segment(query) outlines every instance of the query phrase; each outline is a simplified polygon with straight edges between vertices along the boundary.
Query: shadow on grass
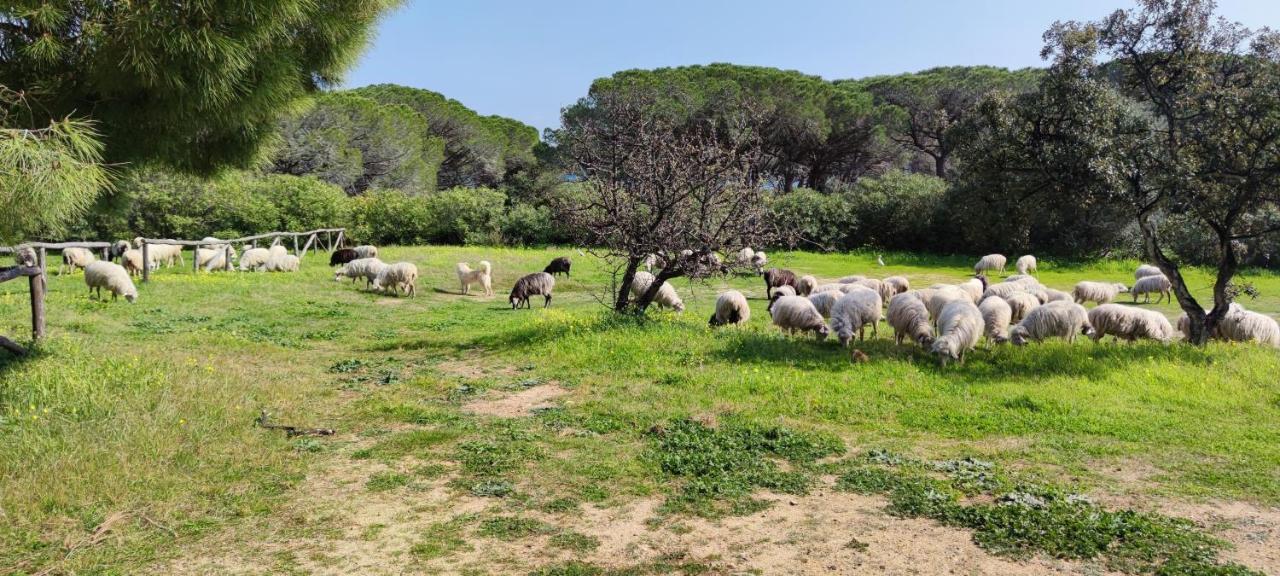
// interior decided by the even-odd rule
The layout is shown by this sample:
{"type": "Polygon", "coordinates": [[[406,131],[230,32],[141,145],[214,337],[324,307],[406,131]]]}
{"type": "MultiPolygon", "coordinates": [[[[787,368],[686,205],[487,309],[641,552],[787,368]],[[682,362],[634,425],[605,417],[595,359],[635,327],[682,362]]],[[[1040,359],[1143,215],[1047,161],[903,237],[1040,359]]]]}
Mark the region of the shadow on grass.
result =
{"type": "Polygon", "coordinates": [[[18,370],[24,364],[35,361],[47,354],[45,348],[41,346],[32,346],[28,343],[20,343],[26,350],[26,354],[22,355],[15,355],[7,350],[0,349],[0,381],[4,380],[8,373],[18,370]]]}
{"type": "Polygon", "coordinates": [[[812,335],[800,336],[786,336],[770,332],[742,332],[727,339],[724,345],[713,350],[711,354],[718,359],[728,362],[755,364],[772,364],[792,366],[809,370],[835,371],[857,369],[859,365],[850,361],[850,349],[858,350],[867,355],[871,363],[889,360],[914,361],[930,361],[928,353],[915,346],[897,346],[891,338],[869,338],[863,341],[853,341],[849,348],[840,347],[838,341],[832,336],[819,343],[812,335]]]}
{"type": "Polygon", "coordinates": [[[1206,350],[1180,344],[1163,345],[1156,343],[1118,344],[1106,342],[1096,343],[1087,339],[1081,339],[1072,344],[1060,341],[1031,344],[1020,348],[1006,345],[987,350],[980,349],[970,353],[964,366],[951,365],[944,369],[934,366],[940,373],[970,384],[987,384],[1007,381],[1011,378],[1037,379],[1056,376],[1098,378],[1122,371],[1132,364],[1157,361],[1166,365],[1173,363],[1207,366],[1226,359],[1206,350]]]}

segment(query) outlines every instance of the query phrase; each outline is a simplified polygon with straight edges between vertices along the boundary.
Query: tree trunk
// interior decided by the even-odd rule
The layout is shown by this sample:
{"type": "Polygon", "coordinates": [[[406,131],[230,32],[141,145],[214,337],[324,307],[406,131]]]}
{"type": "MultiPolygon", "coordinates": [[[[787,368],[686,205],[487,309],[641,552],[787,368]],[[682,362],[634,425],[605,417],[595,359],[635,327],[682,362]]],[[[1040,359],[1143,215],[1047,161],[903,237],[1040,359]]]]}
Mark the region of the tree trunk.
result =
{"type": "MultiPolygon", "coordinates": [[[[683,275],[680,268],[682,265],[674,264],[662,269],[648,289],[635,303],[635,309],[642,315],[653,301],[661,287],[668,279],[683,275]]],[[[699,258],[703,255],[699,252],[694,254],[693,258],[699,258]]]]}
{"type": "Polygon", "coordinates": [[[1182,310],[1188,315],[1190,333],[1186,335],[1189,342],[1197,346],[1205,346],[1211,333],[1211,328],[1217,325],[1217,316],[1209,323],[1204,310],[1190,293],[1182,276],[1178,265],[1165,255],[1159,243],[1154,223],[1150,222],[1149,213],[1143,212],[1138,215],[1138,224],[1143,238],[1144,250],[1149,261],[1154,263],[1170,281],[1173,294],[1177,299],[1182,310]]]}
{"type": "Polygon", "coordinates": [[[933,157],[935,161],[935,173],[937,177],[945,179],[947,174],[948,155],[945,153],[939,153],[933,157]]]}
{"type": "Polygon", "coordinates": [[[628,258],[627,265],[623,275],[622,281],[615,298],[615,302],[614,306],[615,312],[625,312],[630,303],[630,287],[639,266],[643,258],[632,256],[628,258]]]}

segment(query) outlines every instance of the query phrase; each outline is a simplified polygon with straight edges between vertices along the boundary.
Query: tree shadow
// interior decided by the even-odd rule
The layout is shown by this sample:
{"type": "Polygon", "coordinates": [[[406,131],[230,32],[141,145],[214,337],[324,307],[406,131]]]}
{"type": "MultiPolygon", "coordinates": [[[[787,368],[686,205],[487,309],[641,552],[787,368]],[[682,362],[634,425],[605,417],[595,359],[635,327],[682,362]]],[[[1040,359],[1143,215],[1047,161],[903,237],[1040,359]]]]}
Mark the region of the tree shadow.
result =
{"type": "Polygon", "coordinates": [[[1124,370],[1131,365],[1155,360],[1165,365],[1186,364],[1198,366],[1209,366],[1224,360],[1203,349],[1177,343],[1165,345],[1154,342],[1123,344],[1108,342],[1095,342],[1085,339],[1072,344],[1061,341],[1051,341],[1019,348],[1008,345],[970,352],[965,366],[949,365],[946,369],[934,366],[941,373],[951,375],[969,384],[988,384],[1008,381],[1017,378],[1035,380],[1057,376],[1092,379],[1103,378],[1124,370]]]}

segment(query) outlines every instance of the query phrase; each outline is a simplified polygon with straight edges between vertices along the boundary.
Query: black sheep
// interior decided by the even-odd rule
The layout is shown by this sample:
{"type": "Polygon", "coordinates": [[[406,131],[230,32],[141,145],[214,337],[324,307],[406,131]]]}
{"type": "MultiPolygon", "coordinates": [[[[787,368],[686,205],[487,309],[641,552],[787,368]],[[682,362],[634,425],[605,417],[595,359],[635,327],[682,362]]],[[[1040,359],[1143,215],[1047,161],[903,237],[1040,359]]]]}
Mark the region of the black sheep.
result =
{"type": "Polygon", "coordinates": [[[359,256],[355,250],[348,248],[343,248],[334,251],[331,255],[329,263],[330,266],[335,266],[345,264],[351,261],[359,258],[359,256]]]}
{"type": "Polygon", "coordinates": [[[552,274],[553,276],[560,273],[570,276],[571,260],[567,257],[557,257],[551,261],[551,262],[544,270],[545,273],[552,274]]]}
{"type": "Polygon", "coordinates": [[[764,272],[763,277],[766,284],[766,294],[768,299],[772,300],[772,289],[783,286],[788,286],[797,287],[797,281],[794,273],[785,269],[772,268],[764,272]]]}

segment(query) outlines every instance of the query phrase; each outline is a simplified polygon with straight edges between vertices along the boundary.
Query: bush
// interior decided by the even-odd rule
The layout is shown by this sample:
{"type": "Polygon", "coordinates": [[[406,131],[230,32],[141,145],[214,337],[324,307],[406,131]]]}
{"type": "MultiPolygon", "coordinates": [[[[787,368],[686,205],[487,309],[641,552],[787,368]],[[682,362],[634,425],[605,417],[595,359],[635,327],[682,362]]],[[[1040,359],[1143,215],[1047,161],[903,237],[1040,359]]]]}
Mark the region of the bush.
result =
{"type": "Polygon", "coordinates": [[[512,206],[503,217],[501,227],[503,244],[520,246],[543,245],[550,243],[555,235],[553,228],[551,210],[544,206],[536,206],[520,203],[512,206]]]}
{"type": "Polygon", "coordinates": [[[340,188],[313,177],[298,177],[283,175],[267,175],[251,180],[254,191],[272,202],[278,211],[277,231],[304,231],[322,228],[343,227],[350,219],[351,203],[348,197],[340,188]]]}
{"type": "Polygon", "coordinates": [[[813,247],[825,250],[848,250],[866,247],[901,250],[934,249],[935,221],[946,195],[946,182],[933,176],[892,172],[880,177],[860,179],[853,187],[836,193],[826,194],[807,189],[798,189],[791,193],[775,198],[771,206],[776,224],[782,231],[789,247],[813,247]]]}
{"type": "Polygon", "coordinates": [[[353,198],[350,235],[354,241],[378,244],[416,244],[425,243],[431,235],[431,219],[426,204],[422,199],[397,190],[377,190],[353,198]]]}
{"type": "Polygon", "coordinates": [[[507,196],[502,192],[487,188],[453,188],[425,196],[427,210],[433,221],[430,238],[434,243],[455,244],[498,244],[502,242],[501,227],[507,196]]]}
{"type": "Polygon", "coordinates": [[[782,240],[788,248],[815,248],[823,250],[841,250],[849,248],[850,240],[848,235],[853,225],[851,207],[844,196],[835,194],[824,194],[813,190],[801,188],[785,195],[774,198],[770,206],[775,224],[782,233],[782,240]]]}

